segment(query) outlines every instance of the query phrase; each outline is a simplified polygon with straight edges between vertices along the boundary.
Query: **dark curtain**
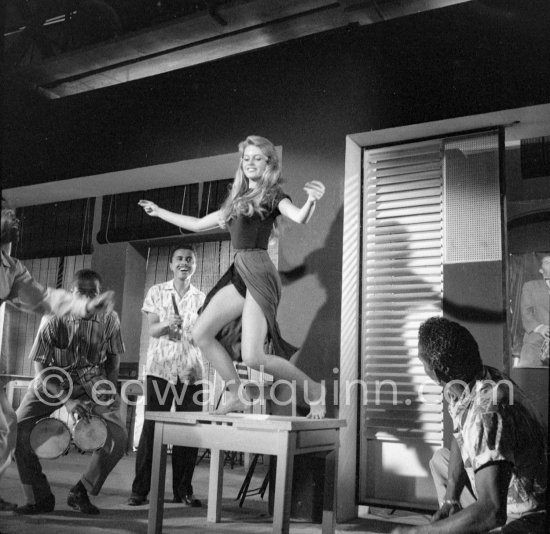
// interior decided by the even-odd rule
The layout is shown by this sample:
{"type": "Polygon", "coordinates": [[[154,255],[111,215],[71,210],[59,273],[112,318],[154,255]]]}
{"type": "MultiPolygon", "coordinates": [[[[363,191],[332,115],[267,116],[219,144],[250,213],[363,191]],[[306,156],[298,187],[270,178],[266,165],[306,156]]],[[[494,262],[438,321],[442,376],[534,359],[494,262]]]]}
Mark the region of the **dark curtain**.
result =
{"type": "Polygon", "coordinates": [[[103,200],[100,230],[97,235],[97,240],[100,244],[162,238],[188,234],[187,232],[158,218],[148,216],[138,204],[139,199],[147,199],[172,212],[198,217],[202,217],[218,209],[227,195],[232,179],[201,183],[196,183],[171,187],[105,196],[103,200]]]}
{"type": "Polygon", "coordinates": [[[73,255],[88,254],[92,253],[92,232],[95,198],[88,198],[55,203],[24,207],[17,210],[17,215],[21,222],[21,230],[19,242],[12,252],[13,256],[21,259],[57,257],[61,257],[73,255]]]}

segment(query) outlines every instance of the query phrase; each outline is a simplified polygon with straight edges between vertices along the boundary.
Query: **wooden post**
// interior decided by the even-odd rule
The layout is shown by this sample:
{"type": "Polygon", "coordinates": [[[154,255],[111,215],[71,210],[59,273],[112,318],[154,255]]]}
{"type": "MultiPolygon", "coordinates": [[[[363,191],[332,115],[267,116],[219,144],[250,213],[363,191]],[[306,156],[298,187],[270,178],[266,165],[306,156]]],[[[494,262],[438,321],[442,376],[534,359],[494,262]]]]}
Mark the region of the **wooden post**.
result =
{"type": "Polygon", "coordinates": [[[163,437],[164,423],[160,422],[155,422],[155,427],[153,451],[152,462],[152,470],[150,496],[150,506],[148,518],[148,534],[161,534],[163,518],[166,465],[167,447],[163,442],[163,437]]]}

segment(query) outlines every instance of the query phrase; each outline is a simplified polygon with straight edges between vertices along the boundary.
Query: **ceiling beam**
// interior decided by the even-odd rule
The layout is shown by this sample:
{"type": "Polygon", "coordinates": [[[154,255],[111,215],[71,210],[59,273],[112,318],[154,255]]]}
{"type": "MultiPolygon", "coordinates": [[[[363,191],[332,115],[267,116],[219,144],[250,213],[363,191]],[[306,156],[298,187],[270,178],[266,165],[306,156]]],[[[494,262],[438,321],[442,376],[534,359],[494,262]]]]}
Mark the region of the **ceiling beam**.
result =
{"type": "Polygon", "coordinates": [[[228,23],[224,26],[219,24],[207,13],[200,13],[126,35],[111,41],[95,45],[47,59],[38,64],[19,69],[16,74],[18,79],[45,90],[54,98],[146,77],[181,68],[177,57],[189,54],[194,56],[190,64],[197,64],[203,45],[206,51],[219,47],[218,58],[234,53],[231,48],[224,54],[227,39],[234,40],[238,36],[244,44],[248,33],[261,31],[271,24],[317,13],[321,10],[339,8],[338,2],[331,0],[256,0],[235,3],[218,9],[218,13],[228,23]],[[58,85],[64,86],[60,92],[55,89],[58,85]],[[139,67],[140,63],[147,64],[143,69],[139,67]]]}
{"type": "Polygon", "coordinates": [[[48,59],[38,64],[19,69],[15,73],[17,81],[38,90],[49,98],[58,98],[152,76],[314,34],[342,27],[352,23],[368,24],[470,1],[466,0],[250,0],[219,7],[218,14],[228,23],[222,27],[207,13],[202,13],[124,36],[118,39],[48,59]]]}

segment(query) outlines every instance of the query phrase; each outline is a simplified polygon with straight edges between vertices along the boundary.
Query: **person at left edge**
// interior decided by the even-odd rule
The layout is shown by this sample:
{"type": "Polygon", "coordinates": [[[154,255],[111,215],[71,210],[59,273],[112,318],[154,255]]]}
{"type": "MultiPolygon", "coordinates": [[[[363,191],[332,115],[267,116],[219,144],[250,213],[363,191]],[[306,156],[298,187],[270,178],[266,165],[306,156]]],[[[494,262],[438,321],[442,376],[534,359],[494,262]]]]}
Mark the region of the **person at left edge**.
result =
{"type": "MultiPolygon", "coordinates": [[[[83,316],[89,313],[109,312],[113,307],[113,291],[107,291],[90,300],[79,295],[70,293],[62,289],[45,288],[35,280],[21,262],[10,255],[10,246],[18,243],[20,230],[20,223],[15,213],[6,200],[2,196],[1,213],[1,251],[0,274],[0,304],[7,302],[21,310],[37,314],[52,313],[58,316],[62,316],[70,313],[79,316],[83,316]]],[[[5,394],[3,386],[6,378],[5,369],[6,362],[0,361],[0,480],[11,461],[11,456],[16,443],[17,422],[16,415],[5,394]]],[[[0,510],[13,510],[15,505],[5,501],[0,496],[0,510]]]]}

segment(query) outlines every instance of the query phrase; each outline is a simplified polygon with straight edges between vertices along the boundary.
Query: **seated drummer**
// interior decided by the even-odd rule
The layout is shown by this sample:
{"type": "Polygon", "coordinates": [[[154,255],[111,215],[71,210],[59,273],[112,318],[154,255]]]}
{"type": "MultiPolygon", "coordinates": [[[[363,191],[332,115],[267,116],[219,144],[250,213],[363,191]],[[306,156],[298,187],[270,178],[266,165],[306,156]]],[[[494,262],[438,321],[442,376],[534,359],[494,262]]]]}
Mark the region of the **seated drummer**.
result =
{"type": "Polygon", "coordinates": [[[508,534],[547,534],[546,505],[547,477],[546,432],[533,407],[519,387],[497,369],[483,365],[477,343],[469,331],[457,323],[440,317],[434,317],[421,324],[419,331],[419,357],[429,377],[443,386],[453,424],[453,438],[450,449],[439,449],[432,458],[430,465],[440,507],[429,525],[395,529],[392,534],[461,534],[486,532],[508,534]]]}
{"type": "MultiPolygon", "coordinates": [[[[33,360],[37,377],[27,392],[17,411],[18,433],[15,454],[17,466],[27,503],[16,508],[16,514],[39,514],[54,511],[55,499],[37,456],[31,448],[30,437],[34,425],[41,419],[49,416],[63,405],[73,417],[89,419],[90,415],[100,416],[106,424],[108,430],[105,444],[93,453],[88,468],[76,485],[69,492],[67,502],[69,506],[86,514],[99,514],[99,509],[89,501],[88,493],[97,495],[107,477],[124,453],[128,436],[120,412],[120,398],[116,392],[119,364],[119,355],[125,351],[121,335],[119,316],[113,311],[103,314],[91,314],[81,318],[69,315],[63,318],[48,316],[43,319],[29,357],[33,360]],[[53,375],[59,376],[61,380],[53,381],[53,375]]],[[[100,291],[101,279],[97,273],[87,268],[75,273],[70,290],[92,300],[100,291]]]]}
{"type": "MultiPolygon", "coordinates": [[[[70,293],[62,289],[45,288],[34,279],[29,272],[19,260],[11,256],[11,247],[18,243],[20,235],[20,222],[17,218],[15,212],[2,195],[1,210],[1,217],[0,304],[8,302],[17,309],[24,312],[37,314],[50,313],[60,316],[71,314],[82,316],[93,311],[97,312],[111,309],[113,305],[113,292],[109,291],[91,300],[70,293]]],[[[4,374],[4,353],[0,357],[0,480],[10,464],[12,453],[15,447],[17,426],[16,414],[7,398],[4,388],[4,381],[10,377],[4,374]]],[[[0,498],[0,512],[13,510],[16,506],[0,498]]]]}

